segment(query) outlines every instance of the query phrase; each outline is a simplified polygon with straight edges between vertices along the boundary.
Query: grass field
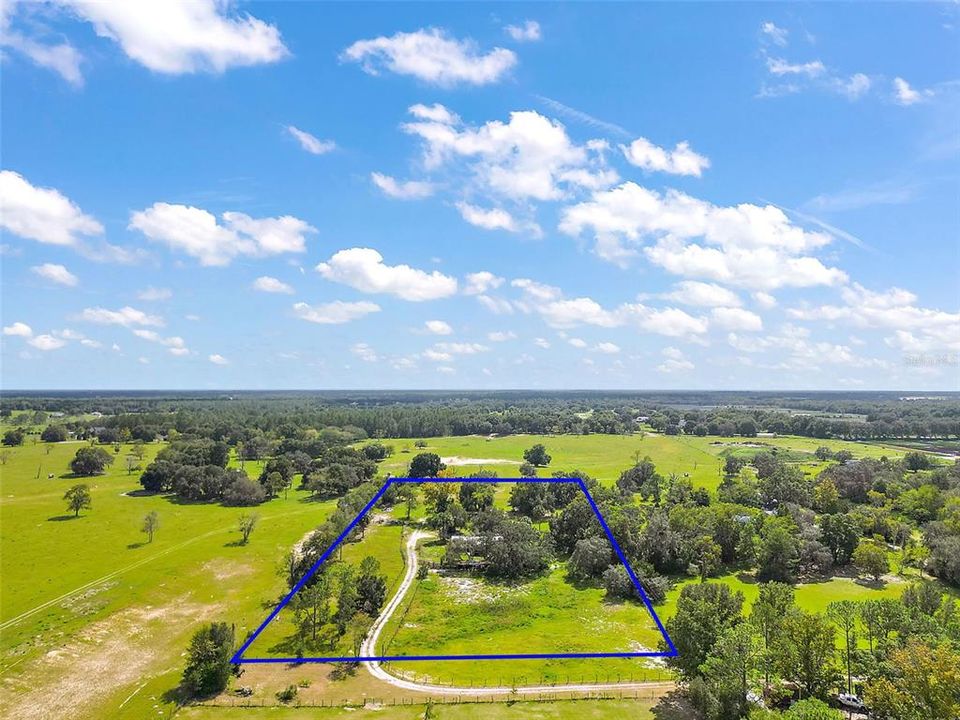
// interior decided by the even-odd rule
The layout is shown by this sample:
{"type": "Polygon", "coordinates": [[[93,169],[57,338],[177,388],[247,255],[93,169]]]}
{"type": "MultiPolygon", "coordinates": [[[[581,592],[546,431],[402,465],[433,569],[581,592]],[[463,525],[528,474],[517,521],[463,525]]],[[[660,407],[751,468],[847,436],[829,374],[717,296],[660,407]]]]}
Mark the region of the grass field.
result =
{"type": "MultiPolygon", "coordinates": [[[[328,516],[335,503],[315,503],[296,490],[254,509],[261,518],[248,546],[238,546],[237,519],[244,510],[217,505],[180,503],[166,496],[139,495],[138,473],[128,474],[125,465],[126,445],[106,475],[84,479],[70,478],[67,465],[81,443],[42,444],[32,435],[23,446],[7,450],[0,471],[0,559],[4,585],[0,605],[0,714],[5,718],[155,718],[173,710],[168,693],[178,682],[189,637],[203,623],[221,619],[235,624],[238,638],[259,625],[286,587],[276,568],[287,551],[328,516]],[[90,484],[94,507],[75,518],[68,516],[62,493],[78,481],[90,484]],[[139,530],[145,513],[158,511],[161,526],[151,544],[139,530]]],[[[652,457],[661,472],[689,472],[695,484],[715,488],[719,481],[718,458],[724,450],[743,448],[741,439],[647,436],[519,436],[502,438],[466,437],[428,439],[428,450],[442,455],[520,461],[524,449],[540,441],[554,457],[548,472],[579,468],[609,484],[632,462],[635,451],[652,457]]],[[[312,683],[305,696],[338,701],[384,696],[384,688],[363,672],[339,681],[329,679],[329,666],[290,667],[249,668],[239,682],[255,688],[257,699],[272,703],[274,692],[302,678],[312,683]]],[[[833,598],[900,592],[895,583],[876,590],[842,578],[797,589],[799,603],[818,610],[833,598]]],[[[906,449],[801,438],[760,438],[756,441],[809,453],[820,445],[849,450],[856,456],[901,456],[906,449]]],[[[415,449],[412,440],[387,440],[398,452],[381,466],[382,474],[403,472],[415,449]]],[[[387,576],[396,578],[402,561],[393,540],[386,538],[379,556],[387,576]]],[[[463,674],[467,679],[485,676],[473,667],[419,669],[448,682],[463,674]]],[[[537,683],[545,674],[542,664],[517,662],[508,674],[537,683]]],[[[553,678],[577,677],[576,668],[546,668],[553,678]]],[[[756,588],[748,580],[730,576],[723,581],[741,584],[748,599],[756,588]]],[[[503,477],[516,473],[517,464],[489,464],[503,477]]],[[[678,588],[657,611],[669,618],[678,588]]],[[[143,463],[149,462],[162,445],[151,444],[143,463]]],[[[259,475],[260,464],[246,463],[250,476],[259,475]]],[[[477,466],[458,466],[457,473],[473,472],[477,466]]],[[[816,473],[822,466],[813,462],[807,470],[816,473]]]]}

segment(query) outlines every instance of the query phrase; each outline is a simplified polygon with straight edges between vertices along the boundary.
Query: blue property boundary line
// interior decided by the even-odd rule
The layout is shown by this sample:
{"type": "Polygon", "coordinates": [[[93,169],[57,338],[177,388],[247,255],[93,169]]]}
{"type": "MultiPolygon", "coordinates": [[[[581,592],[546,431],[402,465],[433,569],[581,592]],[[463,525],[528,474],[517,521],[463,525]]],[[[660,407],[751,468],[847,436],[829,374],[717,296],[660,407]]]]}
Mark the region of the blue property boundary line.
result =
{"type": "Polygon", "coordinates": [[[236,664],[305,663],[409,661],[558,659],[675,657],[678,653],[650,600],[611,531],[583,480],[579,478],[411,478],[395,477],[388,480],[319,558],[240,647],[230,660],[236,664]],[[664,652],[555,653],[537,654],[446,655],[372,656],[245,658],[244,654],[266,627],[292,599],[336,549],[349,535],[365,514],[372,509],[393,483],[500,483],[504,482],[527,483],[576,483],[583,492],[612,546],[666,643],[668,650],[664,652]]]}

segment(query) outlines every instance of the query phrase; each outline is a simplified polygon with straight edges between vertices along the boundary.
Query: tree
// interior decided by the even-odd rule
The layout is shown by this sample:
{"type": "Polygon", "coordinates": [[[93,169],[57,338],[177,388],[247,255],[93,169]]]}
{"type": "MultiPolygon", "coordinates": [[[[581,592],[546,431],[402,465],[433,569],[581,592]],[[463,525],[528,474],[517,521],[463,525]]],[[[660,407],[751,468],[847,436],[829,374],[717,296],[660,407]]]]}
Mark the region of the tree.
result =
{"type": "Polygon", "coordinates": [[[852,555],[853,563],[859,572],[869,575],[873,578],[875,582],[879,582],[882,576],[889,571],[889,565],[886,550],[873,542],[861,541],[852,555]]]}
{"type": "Polygon", "coordinates": [[[535,445],[523,452],[523,459],[537,467],[548,466],[551,461],[551,457],[546,451],[544,444],[535,444],[535,445]]]}
{"type": "Polygon", "coordinates": [[[601,576],[610,565],[613,555],[612,549],[607,539],[599,536],[594,536],[577,542],[568,564],[568,570],[571,577],[576,581],[583,582],[593,580],[601,576]]]}
{"type": "Polygon", "coordinates": [[[667,659],[668,663],[679,670],[687,679],[700,675],[700,669],[723,632],[728,628],[740,622],[744,595],[738,591],[734,593],[728,585],[710,582],[682,587],[674,616],[667,621],[666,629],[678,652],[677,656],[667,659]]]}
{"type": "Polygon", "coordinates": [[[839,711],[832,708],[821,700],[813,698],[808,698],[799,701],[790,707],[782,716],[783,720],[844,720],[843,714],[839,711]]]}
{"type": "Polygon", "coordinates": [[[275,497],[288,485],[283,476],[279,471],[272,471],[264,476],[261,480],[261,482],[268,497],[275,497]]]}
{"type": "Polygon", "coordinates": [[[489,529],[483,536],[481,555],[488,563],[486,571],[489,576],[494,577],[513,579],[529,576],[544,572],[549,567],[550,553],[549,546],[544,537],[525,519],[516,520],[506,519],[489,529]]]}
{"type": "Polygon", "coordinates": [[[305,586],[296,594],[293,607],[294,619],[301,637],[305,639],[309,636],[311,643],[316,643],[320,630],[330,621],[332,590],[330,575],[326,572],[322,572],[312,578],[313,582],[305,586]]]}
{"type": "Polygon", "coordinates": [[[1,442],[5,446],[19,446],[23,444],[25,435],[22,429],[18,428],[6,431],[1,442]]]}
{"type": "Polygon", "coordinates": [[[890,658],[892,673],[869,681],[865,688],[865,699],[872,712],[872,716],[882,720],[925,720],[935,718],[960,718],[960,653],[945,643],[933,646],[916,639],[910,639],[905,647],[892,651],[890,658]]]}
{"type": "Polygon", "coordinates": [[[349,623],[358,610],[359,598],[355,571],[352,566],[345,565],[340,573],[336,609],[333,618],[341,635],[345,634],[349,623]]]}
{"type": "Polygon", "coordinates": [[[49,443],[62,442],[67,439],[67,431],[63,426],[57,425],[48,425],[43,431],[40,437],[41,441],[49,443]]]}
{"type": "Polygon", "coordinates": [[[760,585],[757,599],[751,609],[750,622],[758,629],[762,642],[762,650],[764,657],[764,674],[765,686],[770,684],[770,670],[774,663],[774,646],[782,628],[783,623],[790,614],[796,611],[794,603],[794,590],[792,586],[777,582],[768,582],[760,585]]]}
{"type": "Polygon", "coordinates": [[[532,464],[525,461],[521,463],[518,469],[521,477],[536,477],[536,467],[532,464]]]}
{"type": "Polygon", "coordinates": [[[821,538],[823,542],[829,549],[836,565],[844,565],[849,562],[859,543],[861,534],[860,528],[856,520],[848,514],[833,514],[820,517],[821,538]]]}
{"type": "Polygon", "coordinates": [[[78,484],[71,487],[62,498],[68,502],[68,510],[73,511],[77,517],[81,509],[91,509],[92,505],[92,500],[89,486],[85,484],[78,484]]]}
{"type": "Polygon", "coordinates": [[[760,648],[752,626],[748,623],[741,623],[727,628],[723,631],[700,670],[719,702],[721,717],[742,717],[748,708],[747,696],[758,675],[758,668],[761,658],[760,648]]]}
{"type": "Polygon", "coordinates": [[[914,451],[906,454],[903,460],[905,467],[910,471],[915,472],[929,469],[933,466],[933,462],[929,455],[922,452],[914,451]]]}
{"type": "Polygon", "coordinates": [[[82,476],[91,476],[101,474],[105,472],[106,467],[112,464],[114,459],[112,455],[102,448],[87,447],[78,449],[74,458],[70,464],[70,468],[75,475],[82,476]]]}
{"type": "Polygon", "coordinates": [[[259,519],[259,515],[255,513],[249,514],[245,513],[240,515],[238,522],[238,530],[242,536],[241,544],[246,545],[259,519]]]}
{"type": "Polygon", "coordinates": [[[398,488],[398,498],[402,501],[406,508],[406,518],[409,522],[413,510],[419,505],[417,488],[414,483],[399,483],[395,486],[398,488]]]}
{"type": "Polygon", "coordinates": [[[233,654],[234,638],[233,628],[225,623],[221,622],[205,626],[194,634],[188,650],[188,661],[183,674],[182,685],[189,695],[196,697],[204,697],[220,692],[225,689],[231,673],[231,665],[230,660],[233,654]]]}
{"type": "Polygon", "coordinates": [[[436,453],[420,453],[413,458],[410,464],[407,477],[416,478],[437,477],[440,472],[447,467],[436,453]]]}
{"type": "Polygon", "coordinates": [[[822,615],[801,611],[792,614],[785,619],[775,649],[775,661],[777,669],[785,679],[798,683],[803,689],[805,695],[817,697],[824,695],[838,677],[833,662],[836,650],[835,643],[836,630],[833,625],[822,615]]]}
{"type": "Polygon", "coordinates": [[[826,446],[819,446],[814,453],[818,460],[825,461],[831,458],[833,454],[830,448],[826,446]]]}
{"type": "Polygon", "coordinates": [[[529,518],[534,521],[539,521],[548,514],[550,503],[547,483],[517,482],[511,488],[508,503],[514,511],[529,518]]]}
{"type": "Polygon", "coordinates": [[[159,529],[160,523],[157,511],[151,511],[144,517],[141,528],[141,532],[145,533],[148,537],[148,542],[152,543],[155,532],[159,529]]]}
{"type": "Polygon", "coordinates": [[[351,648],[355,657],[359,657],[363,642],[372,627],[373,619],[365,613],[361,612],[355,615],[350,621],[347,628],[351,643],[351,648]]]}
{"type": "Polygon", "coordinates": [[[252,480],[240,471],[235,478],[224,487],[222,499],[224,504],[230,506],[251,506],[261,504],[266,498],[266,492],[261,484],[252,480]]]}
{"type": "Polygon", "coordinates": [[[793,581],[796,564],[799,557],[799,544],[796,537],[797,527],[790,517],[770,517],[764,523],[761,530],[757,577],[763,581],[776,581],[788,583],[793,581]]]}
{"type": "Polygon", "coordinates": [[[361,561],[357,585],[358,602],[361,611],[371,617],[377,617],[386,597],[387,588],[385,576],[379,574],[380,566],[378,560],[371,556],[367,556],[361,561]]]}
{"type": "Polygon", "coordinates": [[[849,600],[842,600],[829,603],[827,607],[827,616],[836,624],[844,638],[844,650],[847,681],[847,692],[852,694],[852,655],[856,652],[857,638],[858,604],[849,600]]]}
{"type": "Polygon", "coordinates": [[[494,502],[494,488],[492,483],[466,482],[460,484],[459,491],[459,500],[462,507],[468,512],[478,512],[492,507],[494,502]]]}

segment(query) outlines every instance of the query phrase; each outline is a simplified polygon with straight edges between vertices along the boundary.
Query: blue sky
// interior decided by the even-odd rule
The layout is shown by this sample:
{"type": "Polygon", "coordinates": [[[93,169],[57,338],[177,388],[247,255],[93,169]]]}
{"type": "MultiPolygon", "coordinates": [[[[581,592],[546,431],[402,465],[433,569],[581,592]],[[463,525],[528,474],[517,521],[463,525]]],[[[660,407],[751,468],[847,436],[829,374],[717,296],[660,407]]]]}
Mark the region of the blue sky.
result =
{"type": "Polygon", "coordinates": [[[507,388],[956,389],[960,386],[960,212],[960,11],[953,4],[649,4],[375,4],[166,2],[144,7],[66,0],[58,3],[4,3],[2,19],[2,383],[5,388],[507,388]]]}

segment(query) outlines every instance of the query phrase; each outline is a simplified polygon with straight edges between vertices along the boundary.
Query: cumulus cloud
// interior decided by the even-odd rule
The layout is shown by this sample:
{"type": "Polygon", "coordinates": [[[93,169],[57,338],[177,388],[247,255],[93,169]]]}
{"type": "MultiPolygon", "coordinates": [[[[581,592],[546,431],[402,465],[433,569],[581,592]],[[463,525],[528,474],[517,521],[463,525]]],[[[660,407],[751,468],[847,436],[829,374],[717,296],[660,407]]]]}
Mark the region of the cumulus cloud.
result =
{"type": "Polygon", "coordinates": [[[375,350],[368,343],[356,343],[350,347],[350,352],[365,362],[376,362],[380,359],[375,350]]]}
{"type": "Polygon", "coordinates": [[[538,22],[533,20],[527,20],[521,25],[508,25],[503,29],[514,41],[521,42],[537,41],[541,39],[541,28],[538,22]]]}
{"type": "Polygon", "coordinates": [[[104,232],[103,226],[94,218],[83,213],[77,205],[56,189],[34,186],[22,176],[14,171],[4,170],[0,172],[0,227],[20,237],[48,244],[70,246],[79,245],[81,236],[99,236],[104,232]]]}
{"type": "Polygon", "coordinates": [[[577,348],[582,349],[587,347],[587,343],[582,339],[577,337],[573,337],[566,340],[570,345],[577,348]]]}
{"type": "Polygon", "coordinates": [[[520,223],[508,212],[500,208],[483,209],[465,202],[458,202],[456,206],[464,220],[472,225],[490,230],[496,230],[501,229],[510,232],[519,232],[523,230],[529,231],[531,235],[538,238],[542,236],[542,229],[535,223],[520,223]]]}
{"type": "Polygon", "coordinates": [[[463,290],[464,294],[471,295],[481,295],[499,287],[503,284],[504,278],[498,276],[488,271],[481,271],[472,273],[466,275],[463,290]]]}
{"type": "Polygon", "coordinates": [[[833,237],[823,232],[810,232],[792,223],[783,211],[772,205],[760,206],[749,204],[721,207],[672,189],[662,194],[629,181],[611,190],[595,192],[591,200],[567,207],[563,211],[560,226],[562,232],[576,237],[589,228],[595,236],[595,252],[601,257],[622,266],[638,254],[637,246],[647,239],[655,243],[643,249],[647,259],[674,274],[689,277],[699,277],[732,285],[764,290],[787,286],[837,285],[848,279],[841,270],[829,267],[808,254],[830,243],[833,237]]]}
{"type": "Polygon", "coordinates": [[[883,292],[872,291],[855,283],[840,290],[844,305],[802,306],[788,309],[787,313],[792,319],[807,320],[845,321],[859,327],[878,328],[893,331],[886,339],[887,344],[908,351],[960,350],[960,313],[953,313],[917,306],[917,295],[907,290],[895,287],[883,292]]]}
{"type": "Polygon", "coordinates": [[[505,342],[516,338],[517,337],[515,333],[511,331],[494,331],[488,333],[487,336],[488,340],[492,342],[505,342]]]}
{"type": "Polygon", "coordinates": [[[422,199],[434,195],[435,187],[431,182],[410,180],[406,181],[399,181],[392,177],[374,171],[371,175],[372,182],[387,196],[395,199],[408,200],[422,199]]]}
{"type": "Polygon", "coordinates": [[[142,339],[165,346],[172,355],[181,356],[189,354],[189,351],[184,340],[180,336],[163,337],[153,330],[143,329],[132,329],[134,335],[142,339]]]}
{"type": "Polygon", "coordinates": [[[84,309],[80,315],[80,319],[92,323],[120,325],[124,327],[145,326],[161,326],[165,323],[161,317],[149,314],[129,306],[125,306],[117,310],[111,310],[99,307],[84,309]]]}
{"type": "Polygon", "coordinates": [[[457,292],[458,283],[456,279],[435,271],[429,273],[406,265],[386,265],[381,254],[372,248],[353,248],[338,251],[327,261],[317,265],[316,269],[325,279],[346,285],[362,292],[391,294],[408,301],[427,301],[451,296],[457,292]]]}
{"type": "Polygon", "coordinates": [[[544,349],[549,349],[551,346],[550,342],[544,338],[534,338],[534,344],[538,347],[544,349]]]}
{"type": "Polygon", "coordinates": [[[365,72],[377,76],[383,69],[398,74],[412,76],[431,84],[442,86],[452,86],[460,84],[483,85],[496,82],[516,64],[516,56],[512,51],[497,47],[484,54],[473,40],[452,38],[444,29],[428,28],[407,33],[399,32],[389,37],[383,36],[358,41],[349,46],[341,55],[341,60],[360,63],[365,72]]]}
{"type": "Polygon", "coordinates": [[[314,155],[321,155],[330,152],[336,148],[336,143],[329,140],[322,140],[307,132],[289,124],[286,129],[298,142],[303,150],[314,155]]]}
{"type": "Polygon", "coordinates": [[[913,88],[907,81],[900,77],[895,77],[893,81],[894,93],[893,98],[896,103],[903,106],[908,106],[919,103],[927,99],[933,95],[932,90],[926,90],[920,91],[913,88]]]}
{"type": "Polygon", "coordinates": [[[767,292],[757,291],[752,294],[753,299],[763,308],[768,309],[775,307],[777,305],[777,301],[775,297],[767,292]]]}
{"type": "Polygon", "coordinates": [[[207,359],[213,364],[222,366],[229,364],[229,360],[223,356],[219,354],[210,354],[207,359]]]}
{"type": "Polygon", "coordinates": [[[440,320],[429,320],[424,323],[427,332],[437,335],[449,335],[453,333],[453,329],[448,322],[440,320]]]}
{"type": "Polygon", "coordinates": [[[18,321],[8,326],[3,326],[3,335],[8,336],[14,336],[30,338],[33,334],[32,328],[27,324],[18,321]]]}
{"type": "Polygon", "coordinates": [[[845,79],[838,78],[834,80],[834,86],[837,91],[851,100],[857,100],[868,92],[872,86],[872,80],[866,75],[862,73],[856,73],[845,79]]]}
{"type": "Polygon", "coordinates": [[[299,253],[306,251],[306,235],[316,233],[316,229],[304,221],[291,216],[255,219],[241,212],[226,212],[222,214],[222,225],[211,212],[196,207],[158,202],[146,209],[132,213],[129,228],[138,230],[151,240],[165,244],[171,249],[195,257],[203,266],[225,266],[238,256],[260,257],[286,253],[299,253]]]}
{"type": "Polygon", "coordinates": [[[664,358],[664,362],[657,366],[657,370],[664,373],[669,373],[693,370],[695,366],[689,359],[687,359],[682,351],[674,347],[667,347],[662,350],[662,354],[664,358]]]}
{"type": "Polygon", "coordinates": [[[596,344],[593,349],[597,352],[605,354],[618,354],[621,350],[621,347],[611,342],[601,342],[596,344]]]}
{"type": "Polygon", "coordinates": [[[41,334],[27,340],[28,344],[37,349],[44,351],[52,351],[64,347],[67,343],[66,339],[60,338],[47,334],[41,334]]]}
{"type": "Polygon", "coordinates": [[[680,175],[701,177],[704,170],[710,167],[710,162],[708,158],[695,152],[686,141],[678,143],[673,150],[662,148],[642,137],[635,140],[628,146],[621,145],[620,148],[627,160],[633,165],[649,171],[680,175]]]}
{"type": "Polygon", "coordinates": [[[54,71],[74,87],[81,87],[84,83],[81,67],[84,57],[68,42],[47,43],[11,28],[10,23],[11,16],[17,9],[16,0],[9,0],[0,11],[0,47],[11,50],[24,56],[36,65],[54,71]]]}
{"type": "Polygon", "coordinates": [[[232,67],[272,63],[289,55],[277,28],[246,13],[230,12],[230,4],[214,0],[166,0],[160,3],[99,2],[95,0],[61,0],[60,4],[70,9],[75,16],[92,23],[98,36],[115,41],[131,59],[155,72],[174,75],[202,72],[221,73],[232,67]]]}
{"type": "Polygon", "coordinates": [[[343,324],[382,310],[377,304],[365,301],[355,302],[336,301],[317,305],[311,305],[301,302],[292,305],[295,316],[303,320],[319,324],[343,324]]]}
{"type": "Polygon", "coordinates": [[[707,307],[738,307],[741,303],[740,298],[731,290],[716,284],[693,281],[682,281],[673,285],[673,290],[661,296],[687,305],[707,307]]]}
{"type": "Polygon", "coordinates": [[[458,160],[465,162],[477,185],[499,196],[517,201],[560,199],[571,188],[595,189],[608,186],[618,180],[616,173],[603,163],[603,151],[607,149],[606,142],[595,140],[580,146],[571,140],[563,125],[534,111],[511,112],[509,122],[490,121],[479,127],[460,126],[458,118],[439,120],[419,117],[418,121],[403,124],[403,130],[422,139],[424,148],[424,162],[428,168],[435,168],[458,160]]]}
{"type": "Polygon", "coordinates": [[[263,292],[285,294],[292,294],[295,290],[288,284],[283,282],[276,278],[269,276],[260,276],[252,284],[253,289],[263,292]]]}
{"type": "Polygon", "coordinates": [[[31,267],[31,272],[51,282],[69,287],[75,287],[79,281],[76,275],[72,273],[62,264],[45,263],[41,265],[31,267]]]}
{"type": "Polygon", "coordinates": [[[711,316],[714,323],[720,327],[729,330],[752,331],[758,331],[762,330],[763,324],[760,316],[746,309],[733,307],[717,307],[712,310],[711,316]]]}

